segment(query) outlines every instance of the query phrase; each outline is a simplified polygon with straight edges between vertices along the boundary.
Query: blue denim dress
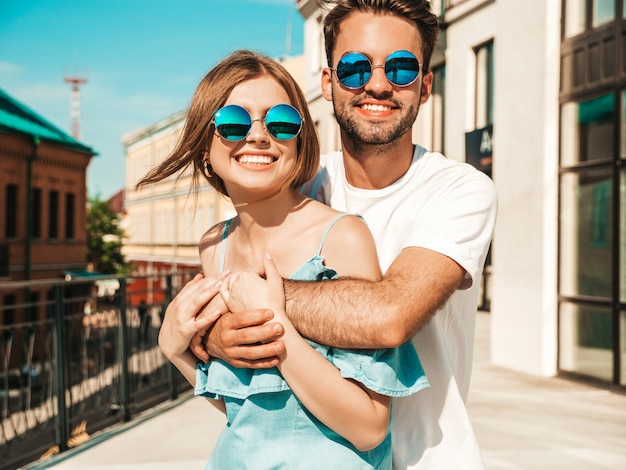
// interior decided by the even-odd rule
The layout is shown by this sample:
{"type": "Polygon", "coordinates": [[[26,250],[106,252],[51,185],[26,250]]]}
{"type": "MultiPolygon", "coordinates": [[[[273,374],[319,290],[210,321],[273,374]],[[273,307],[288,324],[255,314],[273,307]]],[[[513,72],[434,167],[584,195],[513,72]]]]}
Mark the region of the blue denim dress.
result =
{"type": "MultiPolygon", "coordinates": [[[[208,364],[197,364],[195,395],[216,399],[225,399],[227,424],[220,435],[206,468],[211,469],[303,469],[392,469],[390,429],[382,444],[369,451],[358,451],[352,444],[316,419],[300,402],[276,368],[259,370],[235,368],[220,360],[213,360],[208,364]]],[[[411,341],[394,349],[352,350],[335,348],[308,341],[310,345],[340,370],[343,377],[356,380],[377,393],[393,397],[408,396],[429,385],[416,352],[411,341]]],[[[325,238],[336,218],[325,232],[316,255],[293,274],[290,279],[311,281],[337,278],[337,273],[324,265],[320,253],[325,238]]],[[[223,253],[229,224],[228,220],[224,230],[223,253]]]]}

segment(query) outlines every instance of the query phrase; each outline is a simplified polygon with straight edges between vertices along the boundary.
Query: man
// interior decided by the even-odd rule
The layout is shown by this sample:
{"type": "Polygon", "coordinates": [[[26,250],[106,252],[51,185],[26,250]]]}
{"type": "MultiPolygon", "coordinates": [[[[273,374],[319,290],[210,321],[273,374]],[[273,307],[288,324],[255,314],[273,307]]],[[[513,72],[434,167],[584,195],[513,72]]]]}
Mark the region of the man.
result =
{"type": "MultiPolygon", "coordinates": [[[[287,315],[303,335],[321,343],[346,348],[392,348],[412,339],[420,356],[431,387],[412,396],[394,400],[392,424],[394,469],[439,469],[484,468],[465,405],[470,379],[479,281],[495,223],[496,191],[490,179],[467,164],[455,162],[411,143],[411,128],[421,105],[429,99],[433,76],[428,67],[437,36],[437,21],[426,0],[335,0],[325,19],[324,29],[329,67],[322,72],[323,96],[332,101],[341,132],[342,150],[326,156],[322,170],[305,190],[339,210],[363,215],[374,235],[384,279],[377,283],[352,279],[307,283],[285,281],[287,315]]],[[[269,367],[277,364],[276,354],[282,350],[280,325],[270,322],[271,312],[263,310],[224,315],[210,333],[207,345],[209,354],[241,367],[269,367]]]]}

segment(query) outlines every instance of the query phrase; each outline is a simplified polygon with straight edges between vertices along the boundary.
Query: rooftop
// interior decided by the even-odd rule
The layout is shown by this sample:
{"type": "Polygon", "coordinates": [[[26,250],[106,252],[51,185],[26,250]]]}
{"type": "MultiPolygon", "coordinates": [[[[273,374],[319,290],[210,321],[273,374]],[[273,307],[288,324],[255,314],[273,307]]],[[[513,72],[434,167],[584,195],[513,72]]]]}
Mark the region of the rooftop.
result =
{"type": "Polygon", "coordinates": [[[35,139],[43,140],[84,152],[95,155],[93,149],[85,145],[51,123],[25,105],[9,95],[5,91],[0,88],[0,131],[4,132],[21,134],[31,136],[35,139]]]}

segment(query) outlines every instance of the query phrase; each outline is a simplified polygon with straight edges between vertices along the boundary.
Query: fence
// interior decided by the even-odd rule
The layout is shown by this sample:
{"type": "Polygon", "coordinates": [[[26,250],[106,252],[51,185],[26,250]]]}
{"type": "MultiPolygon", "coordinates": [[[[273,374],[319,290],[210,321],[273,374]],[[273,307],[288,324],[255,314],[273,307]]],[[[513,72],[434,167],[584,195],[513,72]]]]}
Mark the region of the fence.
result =
{"type": "Polygon", "coordinates": [[[192,275],[177,274],[138,276],[93,277],[65,281],[41,281],[0,283],[0,299],[5,299],[0,312],[0,470],[12,469],[53,455],[85,442],[94,433],[115,424],[130,421],[138,414],[160,403],[176,398],[191,387],[161,353],[157,344],[158,332],[166,306],[173,295],[192,275]],[[40,298],[40,292],[46,300],[31,301],[40,298]]]}

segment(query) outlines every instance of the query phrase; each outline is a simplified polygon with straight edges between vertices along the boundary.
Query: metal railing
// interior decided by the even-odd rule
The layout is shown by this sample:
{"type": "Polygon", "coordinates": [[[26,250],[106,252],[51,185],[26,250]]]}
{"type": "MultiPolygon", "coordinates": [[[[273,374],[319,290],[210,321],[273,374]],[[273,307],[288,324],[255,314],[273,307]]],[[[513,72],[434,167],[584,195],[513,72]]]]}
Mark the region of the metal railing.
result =
{"type": "Polygon", "coordinates": [[[174,399],[191,387],[161,353],[157,344],[158,331],[167,305],[178,288],[192,277],[188,273],[149,276],[96,277],[65,281],[0,282],[0,300],[5,299],[0,311],[0,470],[13,469],[26,464],[47,458],[83,443],[94,433],[116,424],[130,421],[140,413],[161,403],[174,399]],[[33,289],[45,293],[45,301],[19,302],[14,299],[30,299],[33,289]]]}

